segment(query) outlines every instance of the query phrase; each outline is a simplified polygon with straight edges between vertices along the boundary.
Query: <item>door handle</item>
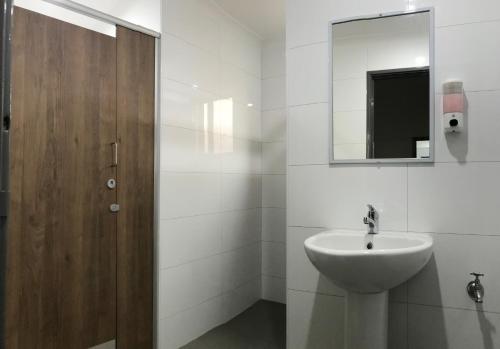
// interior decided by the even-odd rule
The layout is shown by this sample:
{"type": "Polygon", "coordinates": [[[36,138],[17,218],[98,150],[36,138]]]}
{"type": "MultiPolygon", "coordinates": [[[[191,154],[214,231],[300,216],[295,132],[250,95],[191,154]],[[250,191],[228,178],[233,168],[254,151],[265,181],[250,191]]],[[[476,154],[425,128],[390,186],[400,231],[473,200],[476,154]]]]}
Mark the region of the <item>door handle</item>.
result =
{"type": "Polygon", "coordinates": [[[112,143],[111,143],[113,151],[113,160],[112,165],[113,167],[117,167],[118,165],[118,142],[114,142],[112,143]]]}

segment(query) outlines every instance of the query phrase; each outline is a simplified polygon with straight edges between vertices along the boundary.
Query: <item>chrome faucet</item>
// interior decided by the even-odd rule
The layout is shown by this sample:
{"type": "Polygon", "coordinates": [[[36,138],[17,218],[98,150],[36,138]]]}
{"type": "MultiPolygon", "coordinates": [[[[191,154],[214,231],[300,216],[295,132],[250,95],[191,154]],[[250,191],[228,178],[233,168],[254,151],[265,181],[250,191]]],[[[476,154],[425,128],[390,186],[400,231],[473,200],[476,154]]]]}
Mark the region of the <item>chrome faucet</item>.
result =
{"type": "Polygon", "coordinates": [[[484,288],[481,283],[479,277],[485,276],[483,275],[485,274],[477,273],[469,273],[476,278],[474,280],[470,282],[467,286],[467,290],[469,297],[477,303],[483,303],[484,293],[484,288]]]}
{"type": "Polygon", "coordinates": [[[375,230],[376,225],[377,221],[377,213],[374,207],[370,204],[368,204],[368,211],[367,216],[363,218],[363,223],[369,226],[368,233],[370,234],[374,234],[378,233],[375,230]]]}

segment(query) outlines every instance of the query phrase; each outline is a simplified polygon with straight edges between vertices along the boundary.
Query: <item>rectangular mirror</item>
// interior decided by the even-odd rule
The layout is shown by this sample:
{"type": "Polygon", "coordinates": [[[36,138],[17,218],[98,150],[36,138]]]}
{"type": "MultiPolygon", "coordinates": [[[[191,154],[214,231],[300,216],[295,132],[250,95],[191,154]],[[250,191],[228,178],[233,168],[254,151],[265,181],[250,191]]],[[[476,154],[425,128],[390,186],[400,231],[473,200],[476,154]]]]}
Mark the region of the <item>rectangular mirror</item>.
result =
{"type": "Polygon", "coordinates": [[[433,14],[431,9],[417,11],[350,19],[331,23],[330,43],[332,88],[331,89],[331,163],[400,162],[433,162],[434,132],[433,40],[433,14]]]}

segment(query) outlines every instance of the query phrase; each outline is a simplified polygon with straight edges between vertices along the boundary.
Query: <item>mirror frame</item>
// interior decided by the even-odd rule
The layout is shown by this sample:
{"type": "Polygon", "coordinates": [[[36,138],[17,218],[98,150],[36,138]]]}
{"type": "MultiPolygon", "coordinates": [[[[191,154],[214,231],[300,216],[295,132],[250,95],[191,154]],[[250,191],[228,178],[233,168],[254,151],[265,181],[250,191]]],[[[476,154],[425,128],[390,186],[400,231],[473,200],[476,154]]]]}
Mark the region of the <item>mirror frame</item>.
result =
{"type": "Polygon", "coordinates": [[[434,11],[434,7],[422,7],[414,10],[382,13],[374,15],[361,16],[329,21],[329,70],[329,145],[329,161],[331,165],[338,164],[359,164],[394,163],[433,163],[435,155],[435,56],[435,32],[434,11]],[[338,24],[363,20],[378,19],[386,17],[393,17],[418,13],[429,13],[429,108],[429,158],[420,159],[416,158],[392,158],[370,159],[345,159],[339,160],[334,158],[334,132],[333,109],[333,49],[333,29],[334,25],[338,24]]]}

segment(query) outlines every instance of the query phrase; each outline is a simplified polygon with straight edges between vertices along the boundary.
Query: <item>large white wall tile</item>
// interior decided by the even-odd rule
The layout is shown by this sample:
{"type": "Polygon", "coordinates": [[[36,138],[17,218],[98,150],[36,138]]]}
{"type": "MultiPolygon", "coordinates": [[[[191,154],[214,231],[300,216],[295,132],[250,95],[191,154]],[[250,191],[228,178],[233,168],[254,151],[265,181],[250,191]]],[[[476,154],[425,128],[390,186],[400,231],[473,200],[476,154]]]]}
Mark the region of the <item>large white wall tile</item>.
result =
{"type": "Polygon", "coordinates": [[[500,89],[500,67],[498,64],[498,58],[500,55],[500,47],[495,40],[484,39],[486,37],[495,38],[500,36],[500,21],[494,21],[492,22],[485,22],[463,25],[437,28],[436,33],[435,56],[436,54],[436,86],[439,92],[442,83],[449,79],[456,79],[464,81],[464,89],[468,91],[489,90],[496,90],[500,89]],[[460,45],[451,45],[447,43],[460,42],[460,45]]]}
{"type": "Polygon", "coordinates": [[[434,253],[433,257],[423,270],[408,282],[408,301],[412,303],[435,306],[441,306],[475,310],[477,306],[468,296],[465,290],[465,285],[474,278],[468,273],[475,272],[485,273],[485,277],[481,279],[486,291],[481,310],[500,313],[500,299],[494,295],[500,294],[500,272],[498,268],[500,257],[498,250],[500,243],[500,236],[481,236],[446,234],[433,234],[434,242],[434,253]]]}
{"type": "Polygon", "coordinates": [[[262,110],[270,110],[281,109],[286,106],[286,81],[285,76],[279,76],[262,80],[262,110]]]}
{"type": "Polygon", "coordinates": [[[267,208],[286,208],[286,175],[262,175],[262,207],[267,208]]]}
{"type": "Polygon", "coordinates": [[[281,303],[286,303],[286,279],[284,278],[274,277],[262,275],[262,297],[263,299],[281,303]]]}
{"type": "Polygon", "coordinates": [[[483,0],[479,3],[466,0],[411,0],[413,5],[417,8],[426,7],[434,7],[435,9],[436,26],[445,26],[468,23],[496,20],[500,20],[500,3],[495,0],[483,0]]]}
{"type": "Polygon", "coordinates": [[[193,307],[222,294],[222,259],[220,254],[206,258],[160,271],[160,283],[162,291],[160,294],[160,306],[159,317],[163,318],[171,316],[184,310],[193,307]]]}
{"type": "Polygon", "coordinates": [[[222,254],[222,265],[223,287],[223,291],[227,292],[237,288],[250,281],[260,276],[261,272],[261,245],[260,242],[247,246],[222,254]]]}
{"type": "Polygon", "coordinates": [[[221,213],[222,227],[222,247],[223,251],[230,251],[257,242],[261,240],[261,210],[257,208],[253,209],[232,211],[221,213]]]}
{"type": "Polygon", "coordinates": [[[285,243],[281,242],[262,242],[262,274],[264,275],[284,278],[286,275],[286,248],[285,243]]]}
{"type": "Polygon", "coordinates": [[[220,253],[222,250],[222,217],[218,214],[210,214],[176,219],[161,220],[159,224],[160,266],[161,269],[178,265],[191,261],[220,253]]]}
{"type": "Polygon", "coordinates": [[[500,177],[500,163],[469,163],[465,164],[445,163],[438,163],[431,165],[409,166],[408,172],[408,229],[412,231],[446,233],[500,235],[500,228],[492,217],[496,217],[500,201],[500,187],[497,182],[500,177]]]}
{"type": "Polygon", "coordinates": [[[221,157],[216,153],[217,147],[222,143],[221,136],[216,134],[192,130],[184,128],[168,126],[163,126],[161,138],[161,164],[162,170],[177,172],[211,172],[216,173],[221,171],[221,157]]]}
{"type": "Polygon", "coordinates": [[[283,109],[271,110],[262,112],[262,140],[267,142],[278,141],[282,141],[286,140],[286,110],[284,107],[283,109]]]}
{"type": "Polygon", "coordinates": [[[230,98],[236,102],[244,105],[253,104],[256,108],[260,108],[261,104],[261,78],[248,73],[237,67],[236,67],[229,63],[221,63],[218,77],[217,92],[224,98],[230,98]]]}
{"type": "Polygon", "coordinates": [[[219,155],[222,160],[222,171],[225,173],[231,172],[238,173],[256,174],[261,172],[261,143],[259,142],[235,138],[227,136],[222,136],[220,143],[220,153],[219,155]]]}
{"type": "Polygon", "coordinates": [[[261,279],[260,275],[255,277],[242,285],[227,292],[223,296],[223,312],[224,320],[227,321],[231,319],[247,309],[249,307],[261,298],[261,279]]]}
{"type": "Polygon", "coordinates": [[[218,52],[218,42],[220,35],[220,30],[219,23],[222,17],[219,12],[207,3],[199,0],[167,0],[165,4],[164,32],[174,35],[194,45],[217,54],[218,52]]]}
{"type": "Polygon", "coordinates": [[[330,125],[329,116],[329,108],[328,103],[322,103],[293,107],[289,109],[288,126],[288,162],[290,165],[301,164],[329,164],[329,141],[330,137],[329,130],[330,125]]]}
{"type": "Polygon", "coordinates": [[[190,84],[182,83],[165,78],[162,78],[162,124],[181,127],[203,131],[215,132],[211,124],[207,125],[205,119],[205,115],[210,116],[210,109],[213,102],[218,99],[217,95],[194,87],[190,84]]]}
{"type": "Polygon", "coordinates": [[[221,205],[221,177],[219,174],[187,173],[173,173],[161,171],[160,200],[160,219],[174,218],[219,212],[221,205]]]}
{"type": "Polygon", "coordinates": [[[164,44],[168,49],[168,54],[164,54],[163,71],[167,78],[193,86],[197,86],[202,89],[212,92],[217,92],[217,88],[219,79],[222,74],[221,71],[222,68],[216,56],[204,50],[190,44],[176,37],[166,34],[164,37],[164,44]]]}
{"type": "Polygon", "coordinates": [[[286,209],[282,208],[262,208],[262,240],[270,242],[286,242],[286,209]]]}
{"type": "Polygon", "coordinates": [[[222,210],[225,211],[256,208],[260,207],[261,197],[261,175],[239,174],[222,174],[222,210]]]}
{"type": "Polygon", "coordinates": [[[287,347],[291,349],[330,348],[343,348],[344,316],[344,298],[342,297],[324,295],[298,291],[288,290],[287,295],[287,347]]]}
{"type": "Polygon", "coordinates": [[[265,79],[274,77],[285,76],[286,74],[286,64],[285,41],[265,41],[262,45],[262,78],[265,79]]]}
{"type": "Polygon", "coordinates": [[[233,18],[222,18],[219,24],[220,28],[220,32],[218,38],[220,50],[219,53],[223,61],[230,63],[259,78],[261,77],[261,43],[259,38],[252,34],[246,29],[240,26],[235,26],[235,22],[233,18]]]}
{"type": "Polygon", "coordinates": [[[328,66],[328,43],[322,43],[305,46],[287,51],[287,102],[288,106],[300,105],[313,103],[328,102],[329,71],[328,66]]]}
{"type": "Polygon", "coordinates": [[[286,142],[263,142],[262,145],[262,163],[263,161],[262,172],[264,174],[286,174],[286,142]]]}
{"type": "Polygon", "coordinates": [[[407,183],[406,179],[407,169],[405,165],[375,166],[335,166],[319,165],[317,166],[288,166],[288,173],[289,189],[287,197],[289,214],[288,215],[288,226],[295,226],[339,228],[366,229],[361,219],[366,214],[366,204],[371,204],[375,206],[380,216],[380,229],[400,231],[406,229],[406,215],[407,183]]]}
{"type": "Polygon", "coordinates": [[[408,314],[408,340],[410,349],[426,349],[430,348],[457,349],[482,348],[497,348],[500,344],[500,338],[495,330],[500,327],[500,314],[465,310],[423,306],[410,304],[408,314]]]}

